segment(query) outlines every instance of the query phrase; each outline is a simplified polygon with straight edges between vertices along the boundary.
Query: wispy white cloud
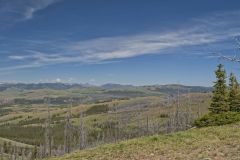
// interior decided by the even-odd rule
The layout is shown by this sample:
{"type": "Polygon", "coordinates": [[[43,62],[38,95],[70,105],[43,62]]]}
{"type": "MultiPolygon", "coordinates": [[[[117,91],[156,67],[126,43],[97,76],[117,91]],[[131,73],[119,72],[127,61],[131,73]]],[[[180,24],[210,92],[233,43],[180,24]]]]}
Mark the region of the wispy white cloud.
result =
{"type": "Polygon", "coordinates": [[[196,19],[192,22],[177,30],[165,32],[145,34],[130,36],[103,38],[80,42],[74,43],[68,46],[67,46],[69,51],[76,52],[83,55],[85,59],[90,60],[102,61],[111,59],[132,57],[141,55],[159,53],[157,54],[162,54],[166,53],[166,50],[179,48],[182,47],[189,47],[193,46],[206,45],[216,43],[220,43],[227,40],[232,39],[240,34],[240,22],[236,21],[240,15],[240,11],[236,12],[228,12],[220,14],[214,14],[207,17],[196,19]]]}
{"type": "Polygon", "coordinates": [[[13,55],[8,57],[10,58],[8,59],[17,60],[22,60],[26,59],[26,56],[13,55]]]}
{"type": "Polygon", "coordinates": [[[35,62],[33,63],[32,63],[20,65],[11,66],[5,67],[0,68],[0,71],[10,71],[22,69],[31,68],[35,68],[44,66],[44,64],[40,64],[35,62]]]}
{"type": "Polygon", "coordinates": [[[33,18],[35,12],[42,10],[55,3],[60,0],[0,0],[0,23],[2,26],[5,25],[11,25],[17,22],[28,20],[33,18]]]}
{"type": "MultiPolygon", "coordinates": [[[[4,68],[2,70],[6,69],[8,70],[38,67],[48,65],[64,63],[71,63],[75,62],[82,63],[101,63],[126,58],[150,54],[165,54],[174,53],[181,48],[190,48],[194,47],[194,50],[197,50],[198,55],[201,47],[207,46],[216,46],[216,44],[222,44],[240,34],[240,24],[237,20],[240,15],[240,11],[236,11],[234,12],[218,13],[195,19],[178,29],[170,30],[167,32],[143,33],[138,35],[131,35],[115,37],[105,37],[81,41],[54,42],[55,46],[53,47],[55,51],[42,52],[29,50],[24,51],[27,54],[19,55],[12,55],[8,57],[15,61],[22,61],[28,64],[4,68]]],[[[43,48],[47,48],[47,43],[35,43],[35,45],[39,45],[43,48]]],[[[211,47],[207,52],[211,52],[211,47]]],[[[191,52],[191,49],[187,50],[191,52]]]]}

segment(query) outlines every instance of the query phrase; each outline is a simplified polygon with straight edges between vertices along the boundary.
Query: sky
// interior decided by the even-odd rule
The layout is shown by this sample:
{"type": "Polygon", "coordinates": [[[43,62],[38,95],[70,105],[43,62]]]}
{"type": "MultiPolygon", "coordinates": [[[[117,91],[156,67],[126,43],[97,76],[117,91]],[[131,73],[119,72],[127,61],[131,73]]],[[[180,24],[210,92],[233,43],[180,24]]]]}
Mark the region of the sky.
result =
{"type": "Polygon", "coordinates": [[[233,72],[239,77],[240,64],[231,62],[219,57],[220,55],[231,56],[240,56],[240,52],[238,48],[240,32],[240,0],[234,0],[180,0],[64,0],[0,0],[0,82],[16,83],[20,82],[27,83],[52,82],[75,83],[88,83],[98,85],[109,83],[131,84],[136,85],[169,84],[178,83],[189,85],[211,86],[215,80],[214,71],[218,63],[223,63],[228,73],[233,72]]]}

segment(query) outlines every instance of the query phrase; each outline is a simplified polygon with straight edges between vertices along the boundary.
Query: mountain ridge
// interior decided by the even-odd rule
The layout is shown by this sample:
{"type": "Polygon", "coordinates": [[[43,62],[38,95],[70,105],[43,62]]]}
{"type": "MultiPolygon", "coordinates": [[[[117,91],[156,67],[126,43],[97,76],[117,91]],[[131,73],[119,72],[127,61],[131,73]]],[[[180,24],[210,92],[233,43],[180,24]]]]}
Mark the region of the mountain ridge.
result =
{"type": "Polygon", "coordinates": [[[198,88],[203,90],[210,91],[212,90],[212,87],[196,86],[192,86],[176,84],[170,84],[158,85],[160,84],[152,85],[145,85],[137,86],[129,84],[108,83],[101,85],[93,85],[88,83],[84,84],[78,83],[36,83],[0,83],[0,91],[3,91],[9,88],[13,88],[27,90],[32,90],[48,88],[50,89],[61,90],[75,88],[86,88],[97,87],[102,88],[107,90],[118,89],[140,88],[150,88],[152,87],[160,89],[186,89],[184,90],[195,88],[195,89],[198,88]]]}

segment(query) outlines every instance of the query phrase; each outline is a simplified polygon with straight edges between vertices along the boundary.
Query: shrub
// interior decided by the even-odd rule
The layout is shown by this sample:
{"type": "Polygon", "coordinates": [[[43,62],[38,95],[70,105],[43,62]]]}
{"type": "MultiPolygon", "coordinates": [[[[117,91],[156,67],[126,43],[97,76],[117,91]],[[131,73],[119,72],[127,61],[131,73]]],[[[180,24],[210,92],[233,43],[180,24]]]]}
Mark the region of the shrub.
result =
{"type": "Polygon", "coordinates": [[[200,118],[196,120],[195,119],[194,125],[198,127],[216,126],[217,126],[233,123],[239,121],[240,121],[240,113],[236,112],[222,112],[224,113],[217,114],[211,113],[207,114],[200,118]]]}
{"type": "Polygon", "coordinates": [[[87,114],[85,115],[90,115],[104,113],[108,112],[109,108],[108,105],[95,105],[90,108],[85,112],[87,114]]]}
{"type": "Polygon", "coordinates": [[[160,118],[168,118],[169,117],[168,114],[162,113],[160,114],[160,118]]]}

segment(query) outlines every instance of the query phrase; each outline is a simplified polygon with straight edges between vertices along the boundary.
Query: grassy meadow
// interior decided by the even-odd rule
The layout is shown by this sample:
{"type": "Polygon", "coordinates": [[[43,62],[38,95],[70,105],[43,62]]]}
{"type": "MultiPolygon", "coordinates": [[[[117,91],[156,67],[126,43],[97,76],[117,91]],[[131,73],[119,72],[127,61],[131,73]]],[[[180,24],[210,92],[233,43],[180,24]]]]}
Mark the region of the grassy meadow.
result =
{"type": "Polygon", "coordinates": [[[196,160],[205,160],[209,159],[214,160],[227,160],[225,159],[238,160],[240,157],[240,123],[228,125],[223,126],[211,127],[197,129],[193,129],[186,131],[164,135],[157,135],[146,137],[125,141],[120,142],[116,144],[109,144],[97,147],[80,151],[60,157],[55,158],[51,158],[48,160],[94,160],[99,159],[110,160],[114,159],[119,160],[123,160],[127,159],[132,160],[157,160],[161,159],[196,160]]]}

